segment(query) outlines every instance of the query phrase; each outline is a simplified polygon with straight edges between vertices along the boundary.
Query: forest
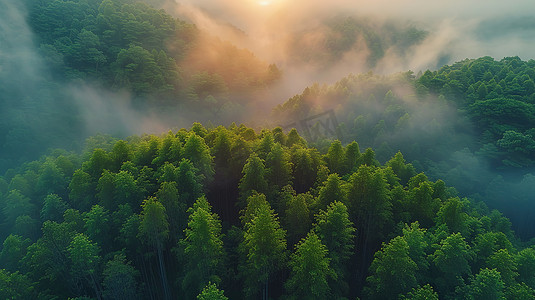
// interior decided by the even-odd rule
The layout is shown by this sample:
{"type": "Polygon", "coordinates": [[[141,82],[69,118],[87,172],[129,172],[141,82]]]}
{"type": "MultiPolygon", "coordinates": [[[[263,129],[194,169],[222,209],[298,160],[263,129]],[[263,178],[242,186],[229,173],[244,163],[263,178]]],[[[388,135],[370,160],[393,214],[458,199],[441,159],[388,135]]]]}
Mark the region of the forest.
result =
{"type": "MultiPolygon", "coordinates": [[[[523,61],[517,57],[508,57],[496,62],[492,57],[482,57],[477,59],[469,59],[445,66],[436,71],[427,71],[415,74],[411,71],[384,76],[371,73],[350,75],[331,85],[314,84],[275,108],[273,115],[282,124],[333,109],[339,123],[340,139],[346,144],[356,139],[363,147],[372,147],[376,151],[378,160],[384,163],[399,150],[415,167],[435,179],[442,179],[454,186],[465,195],[470,195],[498,207],[514,219],[516,231],[524,237],[532,237],[534,233],[533,212],[531,205],[534,193],[535,141],[535,75],[535,60],[523,61]],[[514,199],[516,206],[511,206],[505,199],[514,199]],[[527,210],[518,210],[519,205],[527,210]]],[[[320,138],[314,145],[320,148],[326,148],[320,138]]]]}
{"type": "Polygon", "coordinates": [[[526,299],[533,297],[535,285],[535,249],[517,238],[511,228],[511,222],[498,211],[489,209],[484,203],[460,197],[457,191],[440,180],[431,181],[398,153],[381,166],[370,147],[362,152],[357,141],[344,146],[339,140],[333,141],[325,153],[310,147],[294,128],[286,135],[280,127],[259,132],[245,126],[206,128],[196,122],[191,128],[160,135],[133,136],[123,141],[103,136],[88,139],[86,150],[79,155],[60,150],[8,172],[0,181],[3,197],[2,249],[0,259],[3,266],[1,288],[3,298],[38,298],[171,299],[231,299],[252,298],[308,299],[355,298],[378,299],[402,297],[409,299],[507,298],[526,299]]]}
{"type": "MultiPolygon", "coordinates": [[[[158,0],[25,0],[14,3],[0,3],[0,272],[0,299],[515,299],[535,299],[535,62],[515,56],[469,58],[422,71],[382,72],[392,56],[406,58],[438,33],[415,24],[396,21],[379,22],[370,17],[338,15],[320,19],[311,26],[291,31],[284,42],[285,60],[270,60],[176,15],[176,4],[158,0]],[[336,74],[336,81],[311,83],[296,95],[277,100],[300,67],[304,73],[329,72],[352,58],[368,72],[336,74]],[[316,118],[328,114],[334,128],[322,135],[326,122],[316,118]]],[[[221,23],[238,36],[248,36],[240,28],[221,23]]]]}

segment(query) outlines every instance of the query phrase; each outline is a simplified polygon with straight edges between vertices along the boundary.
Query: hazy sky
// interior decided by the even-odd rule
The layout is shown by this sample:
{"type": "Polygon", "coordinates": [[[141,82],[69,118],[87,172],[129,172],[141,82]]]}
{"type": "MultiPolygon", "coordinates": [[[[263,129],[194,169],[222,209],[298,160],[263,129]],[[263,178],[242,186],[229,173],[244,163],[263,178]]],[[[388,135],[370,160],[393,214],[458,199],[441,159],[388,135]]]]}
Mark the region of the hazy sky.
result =
{"type": "MultiPolygon", "coordinates": [[[[371,21],[380,24],[388,20],[412,25],[431,33],[426,41],[414,49],[412,57],[387,57],[379,63],[378,70],[385,73],[402,71],[407,69],[418,70],[436,67],[437,60],[445,54],[451,57],[449,63],[467,58],[474,58],[487,55],[500,59],[506,56],[520,56],[523,60],[535,57],[532,50],[535,45],[535,18],[532,14],[535,4],[532,0],[499,1],[495,0],[473,0],[469,1],[451,0],[332,0],[328,1],[306,0],[176,0],[175,13],[184,18],[188,18],[199,26],[254,51],[261,57],[285,65],[284,47],[280,45],[287,34],[318,26],[325,19],[340,15],[362,17],[367,17],[371,21]],[[244,32],[236,31],[232,26],[244,32]]],[[[360,72],[356,66],[354,72],[360,72]]]]}

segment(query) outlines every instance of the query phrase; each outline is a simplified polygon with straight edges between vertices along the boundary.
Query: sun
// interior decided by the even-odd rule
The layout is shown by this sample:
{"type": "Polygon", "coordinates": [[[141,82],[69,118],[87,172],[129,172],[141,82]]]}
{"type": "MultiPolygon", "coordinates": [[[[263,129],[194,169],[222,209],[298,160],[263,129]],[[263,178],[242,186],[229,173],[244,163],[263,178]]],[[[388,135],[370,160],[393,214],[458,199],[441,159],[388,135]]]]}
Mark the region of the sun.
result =
{"type": "Polygon", "coordinates": [[[266,6],[270,5],[272,1],[268,0],[260,0],[262,1],[258,1],[258,4],[262,6],[266,6]]]}

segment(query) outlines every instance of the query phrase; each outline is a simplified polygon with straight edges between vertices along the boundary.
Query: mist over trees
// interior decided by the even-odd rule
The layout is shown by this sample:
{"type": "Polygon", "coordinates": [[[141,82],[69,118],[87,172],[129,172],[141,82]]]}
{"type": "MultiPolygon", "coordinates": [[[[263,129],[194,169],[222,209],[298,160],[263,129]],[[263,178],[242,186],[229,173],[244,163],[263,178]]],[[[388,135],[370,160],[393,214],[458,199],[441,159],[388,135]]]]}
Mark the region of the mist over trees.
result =
{"type": "MultiPolygon", "coordinates": [[[[0,2],[0,290],[0,299],[483,299],[535,299],[535,217],[535,61],[513,56],[498,59],[486,56],[451,63],[461,49],[478,49],[484,44],[507,40],[512,32],[528,40],[533,17],[509,18],[506,7],[499,18],[443,23],[438,26],[391,17],[397,3],[380,9],[385,18],[372,14],[378,4],[370,4],[357,13],[351,1],[337,0],[327,3],[308,3],[289,17],[283,9],[301,6],[304,1],[233,4],[229,1],[101,0],[25,0],[17,2],[0,2]],[[316,117],[327,116],[335,127],[321,135],[328,124],[316,117]],[[432,70],[407,71],[405,66],[432,66],[432,70]],[[469,41],[473,33],[481,34],[481,40],[469,41]]],[[[460,15],[474,10],[470,5],[460,15]]]]}
{"type": "MultiPolygon", "coordinates": [[[[516,230],[527,238],[533,235],[532,217],[535,209],[531,203],[532,199],[531,186],[535,159],[534,118],[535,114],[533,81],[535,60],[524,61],[517,57],[510,57],[497,61],[489,56],[476,59],[469,59],[445,66],[436,71],[427,71],[416,74],[410,71],[386,76],[371,73],[348,76],[332,85],[314,84],[274,109],[274,115],[282,124],[333,109],[336,114],[343,142],[348,143],[356,139],[364,147],[372,147],[376,150],[378,161],[385,162],[399,150],[419,170],[423,170],[432,178],[445,180],[465,195],[472,195],[507,213],[514,221],[516,230]]],[[[316,141],[316,146],[322,147],[321,141],[316,141]]]]}
{"type": "Polygon", "coordinates": [[[249,52],[198,29],[194,25],[172,17],[163,10],[157,10],[141,2],[119,0],[59,1],[24,1],[16,3],[2,3],[2,52],[7,54],[2,56],[2,103],[1,144],[5,155],[0,162],[0,170],[4,170],[29,159],[35,159],[50,147],[80,149],[84,138],[102,132],[125,136],[163,127],[179,118],[188,119],[187,124],[196,118],[205,120],[233,118],[237,120],[244,107],[280,78],[281,72],[276,65],[262,61],[249,52]],[[31,147],[36,141],[41,147],[31,147]],[[146,119],[140,125],[139,119],[146,119]]]}

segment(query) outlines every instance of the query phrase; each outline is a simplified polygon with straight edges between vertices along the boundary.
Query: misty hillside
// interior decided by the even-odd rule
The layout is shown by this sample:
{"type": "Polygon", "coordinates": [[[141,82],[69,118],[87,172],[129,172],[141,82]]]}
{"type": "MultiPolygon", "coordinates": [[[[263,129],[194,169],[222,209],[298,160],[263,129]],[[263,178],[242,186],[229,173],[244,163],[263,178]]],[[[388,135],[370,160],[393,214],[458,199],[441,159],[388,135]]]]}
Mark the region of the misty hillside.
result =
{"type": "Polygon", "coordinates": [[[355,5],[355,1],[209,0],[25,0],[0,2],[0,290],[0,299],[503,299],[535,299],[535,63],[531,52],[534,34],[530,0],[515,0],[515,6],[492,0],[482,5],[451,1],[438,3],[420,0],[397,2],[383,0],[355,5]]]}
{"type": "Polygon", "coordinates": [[[441,180],[430,181],[424,173],[420,173],[398,153],[384,164],[378,162],[372,149],[361,152],[358,142],[344,146],[338,141],[333,141],[325,152],[313,148],[293,129],[287,135],[279,128],[257,132],[245,126],[206,128],[197,122],[191,128],[157,135],[133,136],[125,140],[95,138],[88,140],[86,150],[81,154],[59,151],[24,165],[0,178],[3,220],[0,232],[4,241],[0,256],[0,294],[2,298],[39,299],[62,298],[155,299],[214,299],[213,292],[221,299],[256,299],[261,295],[276,299],[327,299],[359,296],[365,299],[390,299],[402,296],[411,299],[427,295],[427,299],[459,299],[491,294],[514,299],[529,299],[535,295],[534,249],[519,242],[511,229],[511,222],[496,210],[489,210],[484,203],[458,197],[456,191],[441,180]]]}
{"type": "Polygon", "coordinates": [[[445,66],[436,71],[428,71],[416,75],[411,72],[382,76],[371,74],[351,75],[330,86],[316,84],[305,89],[302,94],[297,95],[275,108],[274,114],[281,124],[334,109],[340,128],[339,137],[345,144],[357,139],[362,146],[376,148],[378,160],[384,162],[398,151],[402,151],[408,161],[434,178],[440,178],[449,182],[466,195],[471,194],[503,210],[514,220],[515,228],[525,236],[530,238],[534,233],[533,216],[535,212],[531,204],[533,200],[533,177],[535,165],[535,61],[523,61],[516,56],[496,61],[488,56],[477,59],[471,59],[445,66]]]}
{"type": "MultiPolygon", "coordinates": [[[[318,71],[337,64],[346,56],[351,56],[355,52],[370,52],[362,61],[363,67],[374,68],[380,60],[386,57],[389,51],[402,57],[414,46],[422,42],[429,33],[411,26],[401,26],[397,23],[378,25],[372,20],[367,18],[343,17],[339,16],[331,20],[328,20],[316,27],[307,28],[302,31],[294,33],[289,39],[288,52],[297,65],[317,65],[318,71]]],[[[352,57],[353,61],[359,57],[352,57]]]]}
{"type": "Polygon", "coordinates": [[[231,115],[235,119],[243,111],[243,107],[260,95],[281,76],[280,69],[257,58],[250,51],[239,48],[170,15],[140,2],[119,0],[71,1],[29,1],[18,3],[2,3],[2,20],[0,24],[3,29],[1,46],[2,112],[4,116],[0,122],[0,142],[3,156],[0,160],[0,171],[29,159],[34,159],[49,147],[79,148],[85,137],[101,132],[124,135],[162,128],[158,123],[176,123],[177,117],[187,118],[186,124],[197,118],[206,120],[215,119],[223,120],[231,115]],[[151,120],[151,114],[158,114],[158,120],[151,120]],[[42,145],[35,148],[32,144],[42,145]]]}
{"type": "Polygon", "coordinates": [[[258,88],[277,78],[269,72],[267,64],[257,59],[251,52],[241,50],[230,44],[197,29],[194,25],[174,18],[162,10],[157,10],[145,4],[134,1],[114,0],[104,1],[54,1],[30,2],[28,21],[35,36],[44,59],[60,78],[65,79],[77,78],[98,80],[109,88],[126,88],[136,95],[152,95],[154,101],[185,101],[185,96],[198,97],[189,101],[204,101],[198,94],[210,89],[210,93],[216,97],[224,94],[227,89],[244,92],[254,88],[258,88]],[[243,73],[243,78],[229,77],[230,73],[243,73]],[[209,81],[224,80],[219,83],[209,81]]]}

